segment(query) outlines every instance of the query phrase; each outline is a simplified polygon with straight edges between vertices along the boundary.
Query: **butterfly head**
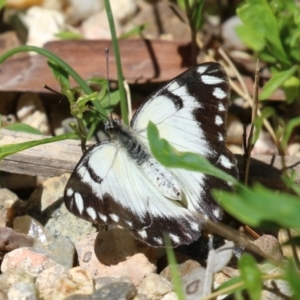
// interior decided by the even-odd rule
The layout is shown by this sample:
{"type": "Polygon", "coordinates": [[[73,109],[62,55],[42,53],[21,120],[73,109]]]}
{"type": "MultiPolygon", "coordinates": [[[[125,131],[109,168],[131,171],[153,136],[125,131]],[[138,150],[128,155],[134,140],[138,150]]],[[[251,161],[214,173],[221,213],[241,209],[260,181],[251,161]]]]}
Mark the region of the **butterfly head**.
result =
{"type": "Polygon", "coordinates": [[[106,133],[110,136],[114,135],[114,134],[120,126],[122,124],[121,120],[117,119],[109,119],[111,120],[106,120],[104,123],[104,128],[106,133]]]}

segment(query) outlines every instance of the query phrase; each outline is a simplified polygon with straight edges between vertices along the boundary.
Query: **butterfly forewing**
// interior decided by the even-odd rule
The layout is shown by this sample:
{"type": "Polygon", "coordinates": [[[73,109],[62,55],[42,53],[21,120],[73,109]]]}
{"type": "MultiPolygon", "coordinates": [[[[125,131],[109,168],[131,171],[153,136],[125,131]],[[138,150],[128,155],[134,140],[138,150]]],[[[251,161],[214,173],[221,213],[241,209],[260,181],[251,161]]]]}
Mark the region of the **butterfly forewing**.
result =
{"type": "Polygon", "coordinates": [[[68,209],[78,216],[96,223],[117,224],[129,229],[135,237],[153,246],[164,246],[163,237],[165,233],[169,235],[174,246],[190,243],[200,237],[201,227],[201,222],[197,215],[198,212],[214,220],[222,219],[222,211],[209,193],[212,188],[231,189],[230,185],[226,182],[197,172],[170,168],[165,171],[161,168],[154,168],[159,176],[157,183],[153,182],[145,172],[145,167],[149,169],[152,164],[151,154],[147,138],[147,126],[150,120],[157,125],[161,136],[167,140],[179,151],[187,151],[200,154],[206,157],[211,163],[236,176],[237,170],[234,156],[225,148],[226,128],[226,118],[228,105],[229,89],[227,75],[221,66],[216,63],[206,63],[193,68],[180,75],[146,99],[134,115],[131,124],[132,130],[126,131],[119,130],[117,136],[122,137],[94,145],[85,153],[72,174],[66,188],[65,195],[65,202],[68,209]],[[167,175],[174,177],[174,181],[181,187],[181,199],[173,200],[164,196],[159,189],[159,184],[166,184],[167,175]],[[133,140],[127,143],[124,138],[133,140]]]}

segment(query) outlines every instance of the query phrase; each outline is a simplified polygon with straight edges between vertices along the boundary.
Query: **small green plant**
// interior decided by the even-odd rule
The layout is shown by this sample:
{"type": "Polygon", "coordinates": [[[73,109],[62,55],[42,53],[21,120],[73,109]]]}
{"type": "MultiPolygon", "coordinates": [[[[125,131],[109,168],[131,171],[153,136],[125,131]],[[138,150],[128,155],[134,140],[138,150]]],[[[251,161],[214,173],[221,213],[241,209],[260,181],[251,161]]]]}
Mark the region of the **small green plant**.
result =
{"type": "Polygon", "coordinates": [[[244,24],[236,28],[237,32],[246,45],[255,52],[258,57],[263,61],[267,62],[270,66],[272,77],[264,87],[258,99],[265,100],[280,86],[285,92],[286,96],[289,103],[293,102],[300,97],[299,91],[300,89],[299,70],[300,66],[300,54],[299,50],[300,40],[300,9],[295,0],[280,0],[276,1],[256,0],[246,0],[237,10],[237,14],[244,24]]]}

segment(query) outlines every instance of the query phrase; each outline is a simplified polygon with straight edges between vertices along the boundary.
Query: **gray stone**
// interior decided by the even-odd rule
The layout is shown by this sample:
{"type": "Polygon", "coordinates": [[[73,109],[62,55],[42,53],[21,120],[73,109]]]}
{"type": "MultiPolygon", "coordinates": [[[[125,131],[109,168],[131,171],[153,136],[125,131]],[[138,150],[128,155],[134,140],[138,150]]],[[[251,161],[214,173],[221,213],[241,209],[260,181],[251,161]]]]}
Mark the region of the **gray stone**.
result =
{"type": "Polygon", "coordinates": [[[128,300],[133,299],[137,292],[136,288],[133,284],[122,282],[115,282],[102,287],[102,288],[95,291],[91,299],[94,300],[128,300]]]}

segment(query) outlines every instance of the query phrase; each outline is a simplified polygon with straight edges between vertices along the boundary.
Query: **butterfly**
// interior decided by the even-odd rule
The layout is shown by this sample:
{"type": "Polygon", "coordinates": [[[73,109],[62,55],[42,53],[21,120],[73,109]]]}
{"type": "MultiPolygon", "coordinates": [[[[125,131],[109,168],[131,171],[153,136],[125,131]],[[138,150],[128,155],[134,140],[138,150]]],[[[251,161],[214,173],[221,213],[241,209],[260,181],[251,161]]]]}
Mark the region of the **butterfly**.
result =
{"type": "Polygon", "coordinates": [[[222,220],[223,211],[209,193],[212,188],[230,190],[231,186],[228,182],[197,172],[176,168],[168,168],[163,166],[152,156],[147,137],[147,126],[150,120],[157,126],[160,135],[179,151],[196,153],[202,155],[214,165],[237,177],[237,167],[235,157],[225,146],[227,109],[229,104],[229,86],[226,72],[220,64],[213,62],[201,64],[192,68],[175,78],[148,97],[136,111],[131,121],[130,127],[123,125],[120,121],[110,120],[105,127],[110,138],[92,146],[85,152],[74,170],[66,186],[64,197],[66,206],[70,212],[83,219],[96,223],[122,226],[130,231],[135,238],[155,247],[164,246],[164,233],[169,236],[173,246],[190,243],[200,238],[202,223],[198,213],[214,221],[222,220]]]}

